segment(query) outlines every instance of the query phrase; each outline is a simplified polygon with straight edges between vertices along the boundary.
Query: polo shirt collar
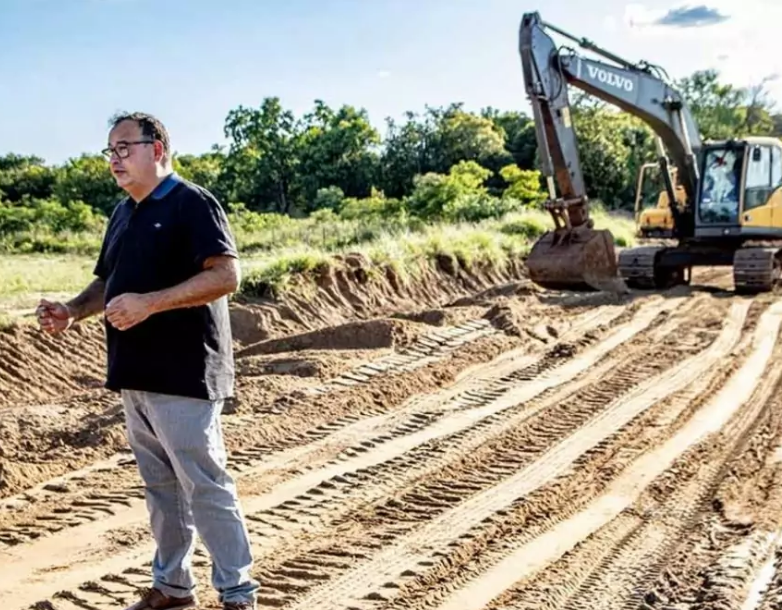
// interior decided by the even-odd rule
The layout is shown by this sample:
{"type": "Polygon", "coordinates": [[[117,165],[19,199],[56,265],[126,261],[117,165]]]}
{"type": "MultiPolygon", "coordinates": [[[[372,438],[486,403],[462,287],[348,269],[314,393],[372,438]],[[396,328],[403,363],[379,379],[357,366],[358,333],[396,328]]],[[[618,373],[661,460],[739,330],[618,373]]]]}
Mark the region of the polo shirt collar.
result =
{"type": "Polygon", "coordinates": [[[150,198],[158,200],[164,197],[178,184],[182,182],[182,178],[175,172],[171,172],[150,194],[150,198]]]}

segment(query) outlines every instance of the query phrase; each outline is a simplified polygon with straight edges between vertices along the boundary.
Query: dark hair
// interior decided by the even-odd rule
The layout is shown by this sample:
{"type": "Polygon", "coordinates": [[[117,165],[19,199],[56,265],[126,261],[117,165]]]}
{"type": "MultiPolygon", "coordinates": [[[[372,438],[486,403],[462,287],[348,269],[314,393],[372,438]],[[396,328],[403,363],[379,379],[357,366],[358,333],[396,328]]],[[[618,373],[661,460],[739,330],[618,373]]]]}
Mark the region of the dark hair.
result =
{"type": "Polygon", "coordinates": [[[155,117],[149,114],[141,112],[120,112],[111,117],[109,121],[110,130],[114,128],[120,123],[124,121],[129,120],[137,122],[140,126],[143,136],[161,141],[165,152],[168,153],[170,149],[169,135],[165,127],[161,121],[155,117]]]}

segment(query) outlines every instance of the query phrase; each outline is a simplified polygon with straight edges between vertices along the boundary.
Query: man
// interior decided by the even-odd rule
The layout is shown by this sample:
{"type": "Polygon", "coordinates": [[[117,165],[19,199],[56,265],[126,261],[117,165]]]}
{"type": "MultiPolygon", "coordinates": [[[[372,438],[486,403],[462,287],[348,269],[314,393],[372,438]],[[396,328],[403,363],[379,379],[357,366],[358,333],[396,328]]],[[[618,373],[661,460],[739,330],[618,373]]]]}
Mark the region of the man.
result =
{"type": "Polygon", "coordinates": [[[153,585],[129,610],[189,608],[197,604],[191,561],[197,531],[213,559],[212,581],[225,610],[254,609],[258,584],[251,576],[252,559],[248,535],[232,478],[226,471],[226,453],[220,425],[222,402],[232,394],[235,375],[227,296],[238,288],[240,275],[237,250],[223,209],[210,192],[177,176],[173,171],[167,129],[155,118],[142,112],[116,116],[111,123],[106,153],[115,182],[128,194],[113,211],[95,267],[96,278],[82,293],[66,303],[41,301],[37,311],[42,329],[53,334],[64,332],[75,322],[104,311],[108,359],[106,388],[120,392],[125,411],[128,438],[144,482],[152,530],[157,544],[152,567],[153,585]]]}

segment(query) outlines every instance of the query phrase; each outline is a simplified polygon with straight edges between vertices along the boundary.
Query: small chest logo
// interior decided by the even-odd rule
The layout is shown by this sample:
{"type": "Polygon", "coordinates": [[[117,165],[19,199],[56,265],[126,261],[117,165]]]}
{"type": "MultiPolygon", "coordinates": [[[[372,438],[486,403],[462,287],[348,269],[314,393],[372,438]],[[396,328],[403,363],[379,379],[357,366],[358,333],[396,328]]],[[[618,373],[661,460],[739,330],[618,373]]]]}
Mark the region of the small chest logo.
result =
{"type": "Polygon", "coordinates": [[[161,223],[157,222],[153,225],[155,229],[160,229],[162,227],[161,223]]]}

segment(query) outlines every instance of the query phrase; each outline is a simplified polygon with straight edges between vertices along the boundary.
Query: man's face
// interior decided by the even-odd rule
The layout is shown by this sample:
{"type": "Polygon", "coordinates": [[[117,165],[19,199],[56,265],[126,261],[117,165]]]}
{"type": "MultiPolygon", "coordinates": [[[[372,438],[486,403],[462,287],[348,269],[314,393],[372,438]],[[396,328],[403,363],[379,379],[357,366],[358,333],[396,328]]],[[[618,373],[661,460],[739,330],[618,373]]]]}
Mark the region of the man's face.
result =
{"type": "Polygon", "coordinates": [[[110,156],[110,166],[112,174],[120,188],[127,189],[137,185],[144,185],[154,181],[156,177],[156,164],[160,159],[162,151],[162,146],[160,142],[152,142],[151,138],[146,137],[142,134],[140,125],[136,121],[127,120],[121,122],[109,133],[108,146],[117,150],[110,156]]]}

